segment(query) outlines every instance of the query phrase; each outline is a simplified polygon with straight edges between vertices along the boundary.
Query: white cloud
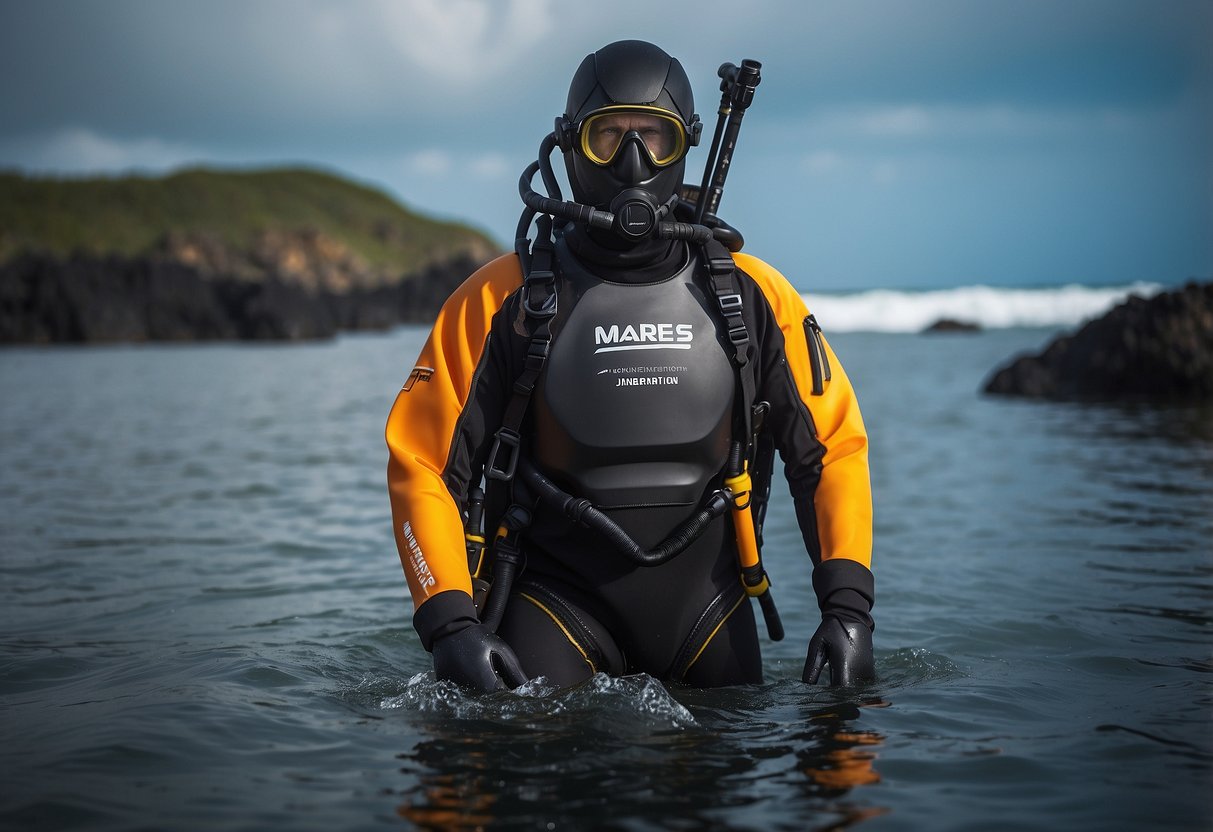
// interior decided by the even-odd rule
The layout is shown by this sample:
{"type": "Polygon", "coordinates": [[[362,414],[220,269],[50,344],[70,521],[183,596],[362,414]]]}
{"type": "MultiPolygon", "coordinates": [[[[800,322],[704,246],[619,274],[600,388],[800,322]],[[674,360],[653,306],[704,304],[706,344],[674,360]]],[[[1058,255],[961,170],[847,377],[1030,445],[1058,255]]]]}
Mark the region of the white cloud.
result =
{"type": "Polygon", "coordinates": [[[878,186],[885,186],[893,184],[901,178],[902,171],[899,165],[890,158],[873,156],[860,152],[853,152],[844,154],[831,150],[822,149],[813,151],[801,158],[798,164],[799,170],[810,177],[819,178],[845,176],[850,181],[863,178],[878,186]]]}
{"type": "Polygon", "coordinates": [[[550,0],[507,0],[501,3],[490,0],[384,0],[378,7],[388,37],[402,50],[403,56],[424,74],[454,85],[483,84],[486,78],[497,76],[521,61],[534,62],[534,48],[551,33],[553,16],[550,0]]]}
{"type": "Polygon", "coordinates": [[[844,159],[840,154],[831,150],[817,150],[810,153],[801,160],[800,166],[802,170],[811,175],[824,175],[837,171],[843,167],[844,159]]]}
{"type": "Polygon", "coordinates": [[[477,178],[484,179],[498,179],[512,172],[504,155],[497,153],[487,153],[473,159],[468,166],[469,171],[477,178]]]}
{"type": "Polygon", "coordinates": [[[930,132],[934,124],[933,115],[926,109],[919,106],[897,106],[877,108],[858,115],[856,119],[856,126],[859,131],[867,135],[878,136],[901,136],[922,135],[930,132]]]}
{"type": "Polygon", "coordinates": [[[409,171],[424,176],[444,176],[450,173],[453,168],[453,160],[450,154],[444,151],[436,149],[426,149],[412,153],[405,157],[405,166],[409,171]]]}
{"type": "Polygon", "coordinates": [[[995,137],[1026,137],[1083,133],[1093,131],[1125,131],[1140,127],[1143,117],[1118,108],[1064,112],[997,105],[968,106],[907,104],[894,106],[876,105],[846,107],[823,111],[809,117],[806,129],[811,135],[834,138],[900,140],[945,137],[984,139],[995,137]]]}
{"type": "Polygon", "coordinates": [[[69,127],[54,132],[13,138],[0,143],[0,163],[15,164],[24,169],[37,172],[96,173],[112,173],[136,170],[152,172],[160,172],[203,160],[207,155],[198,148],[187,144],[170,142],[153,136],[130,138],[108,136],[86,128],[69,127]]]}
{"type": "Polygon", "coordinates": [[[439,148],[427,148],[404,155],[400,166],[410,173],[424,177],[445,177],[458,175],[461,179],[470,179],[486,181],[499,180],[506,176],[521,171],[512,171],[509,163],[503,154],[495,152],[488,152],[477,155],[454,153],[439,148]]]}

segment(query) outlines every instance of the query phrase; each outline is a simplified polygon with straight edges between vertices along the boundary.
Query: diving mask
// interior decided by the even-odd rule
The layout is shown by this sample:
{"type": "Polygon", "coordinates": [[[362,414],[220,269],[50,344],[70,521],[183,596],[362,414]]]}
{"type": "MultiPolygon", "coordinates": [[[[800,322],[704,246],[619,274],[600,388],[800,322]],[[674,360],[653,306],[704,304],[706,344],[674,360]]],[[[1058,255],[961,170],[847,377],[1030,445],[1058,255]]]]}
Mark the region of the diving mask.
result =
{"type": "Polygon", "coordinates": [[[598,110],[586,117],[577,127],[577,137],[582,155],[595,164],[604,167],[613,164],[621,149],[630,141],[639,144],[655,168],[668,167],[683,158],[689,146],[688,129],[676,116],[660,108],[645,106],[609,106],[598,110]]]}

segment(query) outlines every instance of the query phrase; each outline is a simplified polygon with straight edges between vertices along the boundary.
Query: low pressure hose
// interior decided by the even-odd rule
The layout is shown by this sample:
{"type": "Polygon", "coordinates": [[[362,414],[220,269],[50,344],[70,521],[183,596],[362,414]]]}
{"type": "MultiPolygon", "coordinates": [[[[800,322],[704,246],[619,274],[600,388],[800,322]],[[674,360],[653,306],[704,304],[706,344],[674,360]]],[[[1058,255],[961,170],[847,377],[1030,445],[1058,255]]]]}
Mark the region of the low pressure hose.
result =
{"type": "Polygon", "coordinates": [[[517,503],[507,509],[502,519],[493,544],[493,579],[480,621],[491,632],[495,632],[500,624],[511,593],[512,585],[524,561],[524,555],[517,542],[518,532],[530,525],[531,517],[530,511],[517,503]]]}
{"type": "Polygon", "coordinates": [[[703,533],[711,522],[725,513],[729,506],[729,501],[723,492],[714,492],[700,509],[677,528],[663,541],[651,549],[645,549],[607,515],[592,505],[589,500],[571,496],[542,474],[528,460],[519,460],[518,474],[540,500],[557,509],[567,517],[603,536],[610,545],[637,565],[654,566],[666,563],[682,552],[703,533]]]}
{"type": "Polygon", "coordinates": [[[714,237],[712,229],[704,225],[678,222],[663,222],[658,224],[656,235],[659,239],[685,240],[698,245],[702,245],[714,237]]]}
{"type": "Polygon", "coordinates": [[[493,571],[493,583],[486,602],[485,609],[481,617],[482,624],[491,632],[496,632],[501,622],[517,570],[517,562],[508,556],[503,559],[501,549],[496,550],[493,571]]]}
{"type": "Polygon", "coordinates": [[[532,179],[540,169],[540,163],[536,161],[529,164],[519,180],[519,193],[526,207],[538,213],[558,216],[576,222],[584,223],[597,228],[610,229],[614,222],[614,216],[609,212],[600,211],[589,206],[550,198],[541,195],[532,188],[532,179]]]}

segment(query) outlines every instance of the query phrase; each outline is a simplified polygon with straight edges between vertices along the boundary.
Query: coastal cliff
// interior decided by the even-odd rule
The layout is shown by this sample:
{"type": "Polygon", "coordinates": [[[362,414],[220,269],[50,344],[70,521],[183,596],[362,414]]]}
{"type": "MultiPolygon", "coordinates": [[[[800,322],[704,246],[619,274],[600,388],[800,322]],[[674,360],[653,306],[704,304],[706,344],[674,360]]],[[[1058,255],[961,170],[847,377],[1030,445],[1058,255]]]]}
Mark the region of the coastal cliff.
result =
{"type": "Polygon", "coordinates": [[[320,171],[294,169],[244,172],[186,171],[165,178],[59,180],[0,175],[0,343],[106,342],[325,338],[343,330],[384,329],[400,323],[430,321],[447,295],[478,266],[499,252],[493,241],[473,229],[416,215],[377,191],[320,171]]]}

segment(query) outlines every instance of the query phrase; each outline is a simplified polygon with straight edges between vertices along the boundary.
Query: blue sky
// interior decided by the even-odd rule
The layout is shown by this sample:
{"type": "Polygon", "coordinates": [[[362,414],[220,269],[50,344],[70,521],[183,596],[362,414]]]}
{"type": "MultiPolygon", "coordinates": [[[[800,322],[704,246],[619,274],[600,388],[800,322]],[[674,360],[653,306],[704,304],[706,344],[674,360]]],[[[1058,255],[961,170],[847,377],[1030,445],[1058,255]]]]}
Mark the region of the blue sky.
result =
{"type": "MultiPolygon", "coordinates": [[[[744,231],[748,250],[775,264],[802,289],[925,288],[984,283],[998,285],[1111,284],[1213,276],[1213,1],[1019,0],[937,0],[738,3],[618,0],[605,5],[552,0],[378,0],[362,2],[160,2],[156,0],[0,2],[0,167],[61,174],[168,170],[188,163],[227,166],[304,163],[330,168],[383,188],[414,208],[475,223],[507,245],[519,213],[516,180],[563,107],[569,79],[582,56],[615,39],[651,39],[682,60],[695,84],[698,110],[711,130],[718,97],[715,70],[723,61],[761,60],[764,79],[744,125],[720,213],[744,231]]],[[[705,147],[691,156],[688,179],[698,181],[705,147]]]]}

